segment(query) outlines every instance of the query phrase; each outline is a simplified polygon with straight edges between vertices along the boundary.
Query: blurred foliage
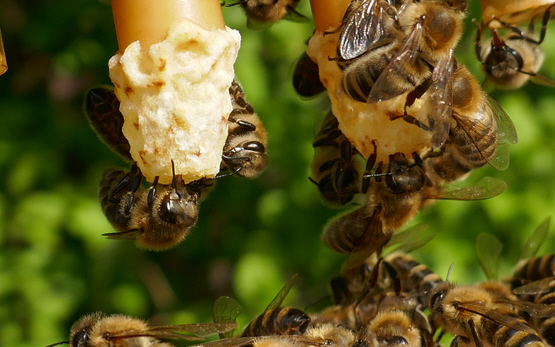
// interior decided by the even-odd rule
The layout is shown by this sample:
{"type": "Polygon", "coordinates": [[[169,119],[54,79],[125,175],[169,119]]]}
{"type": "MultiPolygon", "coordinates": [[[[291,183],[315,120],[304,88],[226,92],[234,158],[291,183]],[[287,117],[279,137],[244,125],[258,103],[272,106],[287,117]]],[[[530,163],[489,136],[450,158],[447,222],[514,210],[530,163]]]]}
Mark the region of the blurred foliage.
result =
{"type": "MultiPolygon", "coordinates": [[[[223,8],[227,25],[240,31],[244,37],[236,69],[249,101],[259,113],[269,133],[269,164],[264,174],[254,181],[235,177],[223,178],[201,207],[199,223],[187,240],[174,249],[160,253],[141,252],[131,242],[107,240],[99,235],[112,230],[97,203],[97,183],[107,167],[128,167],[98,140],[82,113],[83,95],[90,86],[109,83],[107,61],[117,48],[110,7],[95,0],[21,1],[3,0],[0,6],[0,23],[10,70],[0,80],[0,346],[41,346],[66,339],[72,322],[91,311],[117,312],[150,319],[154,325],[210,321],[213,301],[221,295],[233,296],[245,307],[239,323],[244,324],[263,310],[282,286],[296,272],[300,277],[286,301],[303,308],[327,296],[327,281],[337,273],[346,257],[327,250],[320,240],[320,232],[326,221],[339,211],[323,207],[314,184],[309,182],[313,135],[329,104],[325,97],[303,102],[294,92],[290,83],[294,66],[314,28],[308,24],[282,22],[263,32],[247,31],[244,15],[239,7],[223,8]]],[[[487,175],[506,180],[510,189],[499,197],[483,202],[442,201],[422,212],[412,224],[426,222],[439,236],[414,254],[443,277],[451,263],[455,264],[451,279],[458,282],[471,283],[485,279],[474,256],[475,236],[486,230],[500,238],[505,246],[501,260],[501,273],[506,275],[517,261],[528,236],[540,222],[550,215],[555,204],[555,118],[550,110],[555,109],[554,89],[529,84],[520,90],[491,93],[513,119],[519,133],[519,143],[512,147],[512,163],[508,171],[500,172],[488,167],[472,173],[469,183],[487,175]]],[[[474,28],[469,19],[479,17],[477,1],[473,0],[466,26],[468,30],[456,54],[479,78],[484,79],[473,53],[474,28]]],[[[555,58],[555,45],[550,28],[543,48],[549,60],[555,58]]],[[[554,246],[555,238],[550,236],[539,253],[547,253],[554,246]]],[[[542,73],[555,78],[555,65],[545,64],[542,73]]],[[[310,14],[308,0],[303,1],[298,11],[310,14]]]]}

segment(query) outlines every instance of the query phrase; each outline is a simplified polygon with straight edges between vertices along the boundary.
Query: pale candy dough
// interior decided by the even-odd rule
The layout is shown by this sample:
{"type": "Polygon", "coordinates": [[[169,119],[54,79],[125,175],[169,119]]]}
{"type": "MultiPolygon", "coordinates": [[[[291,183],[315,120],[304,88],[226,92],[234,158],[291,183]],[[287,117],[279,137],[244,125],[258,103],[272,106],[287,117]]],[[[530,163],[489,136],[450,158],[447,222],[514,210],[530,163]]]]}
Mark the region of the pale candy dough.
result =
{"type": "Polygon", "coordinates": [[[232,108],[228,90],[234,77],[233,65],[237,57],[240,45],[240,33],[231,29],[209,31],[187,20],[172,24],[165,40],[151,46],[148,50],[142,51],[139,41],[130,44],[122,56],[119,52],[109,60],[110,77],[115,86],[115,92],[121,103],[120,110],[124,116],[123,133],[130,143],[131,155],[148,181],[152,182],[156,176],[160,177],[159,182],[163,184],[172,183],[171,159],[175,160],[176,174],[182,174],[186,183],[205,177],[213,177],[219,172],[223,147],[227,137],[227,119],[232,108]]]}
{"type": "MultiPolygon", "coordinates": [[[[377,150],[377,162],[382,161],[386,163],[389,161],[389,155],[399,152],[404,153],[409,159],[414,151],[421,154],[431,149],[431,134],[412,124],[406,122],[400,118],[392,121],[387,114],[402,114],[406,98],[406,93],[390,100],[371,104],[355,101],[345,94],[342,87],[342,72],[335,61],[328,59],[336,57],[336,50],[339,33],[323,35],[321,31],[316,31],[308,43],[307,53],[319,66],[320,79],[327,89],[332,105],[332,111],[338,120],[340,129],[361,154],[364,158],[368,158],[375,150],[371,140],[375,140],[377,150]]],[[[418,100],[410,109],[410,114],[421,120],[423,113],[428,106],[425,100],[418,100]]],[[[334,27],[327,30],[333,32],[334,27]]]]}

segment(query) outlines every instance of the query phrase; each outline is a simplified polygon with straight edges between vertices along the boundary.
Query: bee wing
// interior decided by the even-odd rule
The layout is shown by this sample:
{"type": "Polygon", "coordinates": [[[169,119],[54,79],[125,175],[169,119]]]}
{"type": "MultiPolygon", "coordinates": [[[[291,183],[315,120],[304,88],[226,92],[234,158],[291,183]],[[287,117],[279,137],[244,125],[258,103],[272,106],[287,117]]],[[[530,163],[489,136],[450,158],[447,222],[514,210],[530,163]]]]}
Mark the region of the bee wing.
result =
{"type": "Polygon", "coordinates": [[[368,98],[368,102],[380,102],[402,94],[415,88],[410,80],[411,76],[408,76],[405,66],[414,66],[419,53],[418,46],[419,48],[418,40],[422,33],[422,22],[417,22],[399,50],[392,58],[390,62],[381,73],[372,87],[368,98]],[[408,85],[413,87],[403,88],[396,86],[393,90],[391,84],[392,76],[402,76],[409,81],[408,85]]]}
{"type": "Polygon", "coordinates": [[[555,305],[524,301],[500,300],[496,300],[496,302],[506,304],[527,312],[530,316],[539,318],[544,317],[551,317],[555,316],[555,305]]]}
{"type": "Polygon", "coordinates": [[[489,279],[498,279],[499,257],[501,253],[503,246],[499,239],[493,235],[488,233],[483,232],[477,236],[476,245],[476,252],[478,260],[488,280],[489,279]]]}
{"type": "Polygon", "coordinates": [[[429,88],[430,98],[432,105],[431,112],[428,118],[428,124],[430,124],[433,132],[432,139],[432,146],[435,148],[440,148],[448,138],[450,127],[450,121],[452,117],[453,91],[453,78],[456,62],[453,53],[453,49],[450,49],[448,59],[440,60],[433,70],[432,83],[429,88]]]}
{"type": "Polygon", "coordinates": [[[289,6],[287,6],[286,10],[287,12],[285,16],[284,15],[284,19],[300,23],[307,23],[311,21],[307,18],[307,17],[296,11],[293,7],[289,6]]]}
{"type": "Polygon", "coordinates": [[[267,312],[274,309],[279,308],[291,289],[296,280],[299,274],[295,274],[285,285],[278,293],[274,299],[272,301],[266,308],[264,312],[267,312]]]}
{"type": "Polygon", "coordinates": [[[85,113],[91,126],[101,140],[120,156],[129,161],[133,161],[130,152],[130,146],[128,141],[123,134],[122,129],[124,120],[123,116],[119,110],[120,103],[115,94],[113,89],[105,87],[90,88],[87,93],[84,108],[85,113]]]}
{"type": "Polygon", "coordinates": [[[313,337],[305,335],[281,335],[279,336],[244,337],[242,338],[229,338],[196,345],[190,347],[229,347],[252,346],[254,342],[261,346],[287,347],[288,346],[298,346],[295,342],[310,346],[321,346],[323,347],[329,345],[321,338],[313,337]]]}
{"type": "Polygon", "coordinates": [[[400,252],[409,253],[413,250],[420,248],[433,239],[437,234],[435,233],[430,233],[428,229],[428,224],[422,223],[407,229],[400,233],[394,235],[391,239],[387,244],[388,247],[398,244],[400,245],[389,253],[400,252]]]}
{"type": "Polygon", "coordinates": [[[501,180],[491,177],[484,177],[473,186],[460,187],[452,186],[444,188],[438,195],[431,195],[426,198],[430,199],[460,200],[480,200],[492,198],[504,192],[507,188],[506,183],[501,180]]]}
{"type": "MultiPolygon", "coordinates": [[[[234,323],[242,311],[242,306],[234,299],[228,296],[222,296],[215,301],[213,309],[213,319],[215,323],[234,323]]],[[[231,330],[220,334],[221,339],[225,338],[232,337],[233,331],[231,330]]]]}
{"type": "Polygon", "coordinates": [[[495,118],[498,131],[497,132],[498,143],[497,145],[496,154],[488,161],[491,166],[499,170],[504,170],[508,168],[510,159],[509,152],[509,144],[515,144],[519,140],[513,122],[499,104],[488,95],[487,96],[488,106],[490,107],[495,118]]]}
{"type": "Polygon", "coordinates": [[[549,229],[550,221],[550,217],[549,217],[539,225],[535,230],[526,243],[525,248],[522,255],[520,259],[526,259],[535,256],[540,247],[543,243],[547,235],[549,229]]]}
{"type": "Polygon", "coordinates": [[[338,45],[338,50],[341,57],[346,60],[353,59],[365,53],[367,49],[377,42],[383,34],[382,20],[383,10],[381,5],[379,4],[381,0],[359,0],[358,7],[356,1],[352,1],[350,6],[357,6],[355,9],[348,9],[343,20],[343,28],[340,34],[338,45]]]}
{"type": "Polygon", "coordinates": [[[555,288],[555,277],[545,278],[540,280],[534,281],[518,287],[512,291],[516,294],[535,294],[545,292],[555,288]]]}
{"type": "Polygon", "coordinates": [[[515,319],[514,314],[511,310],[500,310],[499,307],[491,308],[491,309],[480,304],[464,303],[459,303],[457,309],[460,310],[465,310],[479,315],[511,328],[521,331],[526,332],[530,334],[537,335],[536,331],[522,319],[515,319]]]}
{"type": "Polygon", "coordinates": [[[509,150],[509,144],[513,144],[517,142],[517,135],[514,125],[509,117],[499,104],[488,95],[486,93],[487,106],[491,112],[496,122],[497,130],[497,143],[494,156],[490,156],[484,153],[482,148],[478,145],[474,139],[481,138],[483,133],[487,132],[486,129],[491,128],[477,118],[463,117],[453,114],[458,124],[473,142],[477,150],[488,163],[493,167],[502,171],[508,168],[510,159],[509,150]]]}
{"type": "Polygon", "coordinates": [[[264,23],[256,21],[253,20],[248,17],[247,18],[247,28],[254,31],[263,31],[271,27],[274,23],[264,23]]]}
{"type": "Polygon", "coordinates": [[[385,232],[384,233],[380,210],[376,208],[370,218],[365,223],[366,225],[361,235],[355,243],[352,250],[349,255],[346,265],[346,270],[358,270],[368,257],[377,251],[379,252],[384,245],[389,241],[393,234],[385,232]]]}
{"type": "Polygon", "coordinates": [[[137,229],[131,229],[133,230],[121,231],[123,232],[107,233],[101,235],[105,236],[109,239],[130,240],[135,240],[141,233],[141,231],[137,229]]]}
{"type": "Polygon", "coordinates": [[[196,323],[192,324],[175,325],[154,327],[153,327],[148,330],[143,332],[131,331],[125,331],[113,334],[110,338],[126,338],[146,336],[150,336],[158,338],[176,338],[194,341],[203,340],[204,336],[225,332],[233,329],[237,327],[237,323],[196,323]],[[190,333],[196,336],[182,335],[185,333],[190,333]]]}
{"type": "Polygon", "coordinates": [[[542,75],[538,74],[530,76],[530,80],[536,84],[552,87],[555,87],[555,81],[548,78],[542,75]]]}
{"type": "Polygon", "coordinates": [[[251,337],[242,337],[238,338],[228,338],[209,342],[192,346],[190,347],[231,347],[248,346],[252,346],[252,342],[253,342],[255,338],[251,337]]]}

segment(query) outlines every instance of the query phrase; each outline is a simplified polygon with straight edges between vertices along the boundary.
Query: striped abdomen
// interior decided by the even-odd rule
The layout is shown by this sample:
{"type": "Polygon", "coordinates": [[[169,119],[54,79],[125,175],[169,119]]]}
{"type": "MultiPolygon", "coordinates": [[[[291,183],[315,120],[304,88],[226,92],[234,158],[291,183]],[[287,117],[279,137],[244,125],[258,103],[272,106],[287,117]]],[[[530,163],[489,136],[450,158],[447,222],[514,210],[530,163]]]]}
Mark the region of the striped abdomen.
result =
{"type": "Polygon", "coordinates": [[[270,310],[258,316],[250,323],[246,327],[241,336],[244,337],[249,337],[273,335],[296,335],[303,334],[310,324],[310,319],[306,313],[301,310],[291,307],[282,307],[270,310]]]}

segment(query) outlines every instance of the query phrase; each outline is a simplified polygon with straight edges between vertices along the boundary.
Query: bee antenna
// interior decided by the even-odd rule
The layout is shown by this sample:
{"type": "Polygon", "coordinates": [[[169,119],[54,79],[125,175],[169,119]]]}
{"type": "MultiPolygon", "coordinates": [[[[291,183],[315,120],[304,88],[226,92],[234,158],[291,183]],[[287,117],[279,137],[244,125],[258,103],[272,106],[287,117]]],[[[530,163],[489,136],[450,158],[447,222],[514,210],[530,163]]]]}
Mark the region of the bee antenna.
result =
{"type": "Polygon", "coordinates": [[[236,174],[244,168],[240,166],[232,172],[223,174],[219,174],[214,177],[214,179],[217,179],[229,176],[232,176],[236,174]]]}
{"type": "Polygon", "coordinates": [[[448,271],[445,282],[448,282],[449,280],[450,275],[453,267],[454,265],[455,264],[451,264],[448,270],[448,271]]]}
{"type": "Polygon", "coordinates": [[[175,168],[173,159],[171,160],[172,168],[172,177],[173,175],[172,182],[172,188],[175,190],[177,190],[177,181],[175,172],[175,168]]]}
{"type": "Polygon", "coordinates": [[[52,347],[58,345],[65,344],[69,344],[69,341],[60,341],[62,342],[58,342],[47,346],[45,347],[52,347]]]}

